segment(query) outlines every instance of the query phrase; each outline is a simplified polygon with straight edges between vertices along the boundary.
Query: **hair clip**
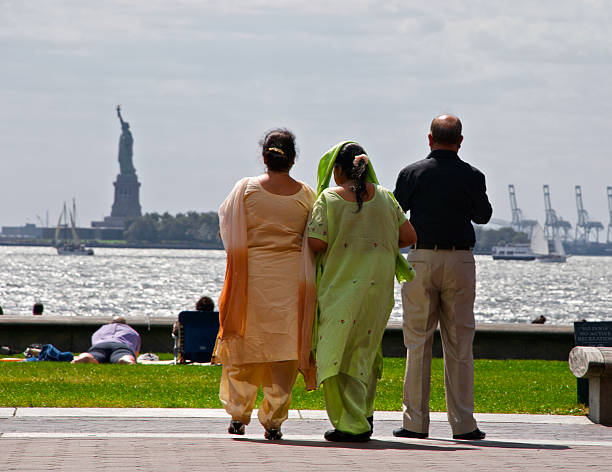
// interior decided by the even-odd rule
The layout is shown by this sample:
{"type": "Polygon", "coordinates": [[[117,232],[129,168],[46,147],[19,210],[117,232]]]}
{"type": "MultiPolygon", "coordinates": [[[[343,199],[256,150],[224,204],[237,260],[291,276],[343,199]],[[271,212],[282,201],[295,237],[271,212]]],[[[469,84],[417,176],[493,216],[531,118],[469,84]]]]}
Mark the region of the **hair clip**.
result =
{"type": "Polygon", "coordinates": [[[364,161],[366,166],[369,164],[369,160],[367,155],[366,154],[362,154],[357,156],[356,156],[353,161],[353,166],[356,167],[358,166],[361,161],[364,161]]]}
{"type": "Polygon", "coordinates": [[[285,152],[282,150],[278,148],[274,147],[270,147],[269,149],[268,147],[268,151],[272,151],[277,153],[283,156],[285,156],[285,152]]]}

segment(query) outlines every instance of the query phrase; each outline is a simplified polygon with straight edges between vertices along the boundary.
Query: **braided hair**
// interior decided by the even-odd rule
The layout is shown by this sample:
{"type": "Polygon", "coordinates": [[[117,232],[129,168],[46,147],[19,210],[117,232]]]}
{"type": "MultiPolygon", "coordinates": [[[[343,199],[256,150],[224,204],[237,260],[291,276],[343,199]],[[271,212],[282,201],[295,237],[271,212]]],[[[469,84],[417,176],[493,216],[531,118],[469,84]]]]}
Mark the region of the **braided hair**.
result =
{"type": "Polygon", "coordinates": [[[356,143],[346,143],[340,150],[336,158],[334,165],[340,167],[345,175],[355,182],[355,186],[350,188],[355,192],[356,199],[358,206],[356,213],[361,210],[363,203],[363,198],[367,196],[366,178],[367,176],[367,162],[361,159],[356,166],[353,163],[355,157],[366,153],[362,146],[356,143]]]}

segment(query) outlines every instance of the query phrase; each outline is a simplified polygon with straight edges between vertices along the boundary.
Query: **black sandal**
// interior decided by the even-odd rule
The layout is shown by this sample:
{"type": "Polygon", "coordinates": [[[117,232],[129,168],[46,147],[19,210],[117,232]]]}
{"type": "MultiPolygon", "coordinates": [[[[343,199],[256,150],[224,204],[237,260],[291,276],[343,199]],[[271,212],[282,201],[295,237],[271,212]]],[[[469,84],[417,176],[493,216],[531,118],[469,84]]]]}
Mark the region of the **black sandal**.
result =
{"type": "Polygon", "coordinates": [[[245,433],[245,425],[239,421],[235,420],[231,420],[230,424],[228,428],[228,433],[231,434],[240,435],[244,435],[245,433]]]}
{"type": "Polygon", "coordinates": [[[270,440],[280,440],[283,436],[280,430],[278,429],[273,428],[271,429],[266,429],[264,435],[265,439],[270,440]]]}

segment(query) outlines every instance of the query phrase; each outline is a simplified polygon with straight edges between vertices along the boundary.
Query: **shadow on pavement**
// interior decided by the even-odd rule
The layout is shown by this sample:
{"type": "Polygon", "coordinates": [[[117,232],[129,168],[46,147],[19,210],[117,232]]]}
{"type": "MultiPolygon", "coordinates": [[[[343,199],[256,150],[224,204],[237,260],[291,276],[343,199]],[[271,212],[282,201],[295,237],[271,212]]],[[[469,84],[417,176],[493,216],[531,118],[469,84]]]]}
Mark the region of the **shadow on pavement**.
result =
{"type": "Polygon", "coordinates": [[[481,448],[495,448],[518,449],[534,449],[557,450],[566,450],[571,448],[570,446],[560,445],[556,445],[541,443],[536,444],[516,442],[483,440],[475,441],[435,439],[438,441],[456,444],[467,444],[481,448]]]}
{"type": "Polygon", "coordinates": [[[459,451],[485,448],[550,450],[570,450],[570,446],[540,443],[536,444],[506,441],[494,441],[488,440],[474,441],[435,439],[425,439],[418,443],[412,442],[392,441],[380,440],[374,439],[365,443],[353,443],[331,442],[323,440],[296,440],[286,439],[278,441],[269,441],[264,439],[260,439],[239,437],[234,437],[233,440],[244,442],[293,446],[320,447],[330,447],[352,449],[365,449],[382,450],[386,449],[403,450],[459,451]],[[432,444],[428,444],[429,441],[444,442],[450,444],[448,446],[432,444]]]}
{"type": "Polygon", "coordinates": [[[268,445],[291,446],[331,448],[359,449],[384,450],[408,450],[431,451],[441,451],[446,452],[475,449],[474,447],[462,447],[442,446],[422,444],[407,443],[396,441],[387,441],[374,439],[365,443],[353,443],[331,442],[323,440],[319,441],[305,440],[290,440],[270,441],[263,439],[241,438],[232,438],[236,441],[254,443],[260,443],[268,445]]]}

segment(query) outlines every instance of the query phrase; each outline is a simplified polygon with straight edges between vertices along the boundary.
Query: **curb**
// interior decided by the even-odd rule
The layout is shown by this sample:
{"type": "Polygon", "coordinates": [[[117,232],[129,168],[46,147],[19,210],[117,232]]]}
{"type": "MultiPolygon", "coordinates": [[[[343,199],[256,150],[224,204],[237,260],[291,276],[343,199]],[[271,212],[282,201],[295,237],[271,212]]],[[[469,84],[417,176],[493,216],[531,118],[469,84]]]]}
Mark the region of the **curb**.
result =
{"type": "MultiPolygon", "coordinates": [[[[170,408],[35,408],[19,407],[15,408],[0,408],[0,418],[15,417],[76,417],[115,418],[191,418],[214,419],[228,419],[229,417],[224,409],[192,409],[170,408]]],[[[474,416],[478,423],[514,423],[583,425],[594,424],[585,416],[553,415],[515,414],[475,413],[474,416]]],[[[289,410],[289,419],[316,420],[328,420],[326,410],[289,410]]],[[[376,421],[394,421],[402,423],[402,411],[376,411],[374,415],[376,421]]],[[[445,412],[431,412],[430,416],[431,422],[447,422],[447,416],[445,412]]],[[[252,418],[257,418],[257,409],[252,412],[252,418]]]]}

